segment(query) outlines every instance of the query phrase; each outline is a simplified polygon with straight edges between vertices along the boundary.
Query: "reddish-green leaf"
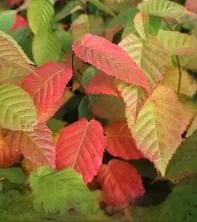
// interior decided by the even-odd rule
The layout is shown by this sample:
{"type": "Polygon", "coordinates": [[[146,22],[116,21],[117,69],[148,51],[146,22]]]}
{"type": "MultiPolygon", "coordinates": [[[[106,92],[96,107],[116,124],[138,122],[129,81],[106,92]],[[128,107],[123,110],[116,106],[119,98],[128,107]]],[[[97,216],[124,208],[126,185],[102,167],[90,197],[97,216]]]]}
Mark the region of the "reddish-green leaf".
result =
{"type": "Polygon", "coordinates": [[[38,117],[40,121],[45,121],[54,114],[55,111],[59,108],[59,104],[61,104],[61,99],[65,90],[66,85],[70,79],[72,75],[72,70],[68,67],[61,63],[50,62],[36,69],[37,76],[34,71],[34,73],[30,73],[25,79],[22,84],[22,87],[33,97],[35,105],[37,106],[38,110],[38,117]]]}
{"type": "Polygon", "coordinates": [[[17,131],[9,131],[5,132],[5,136],[6,140],[10,146],[18,152],[20,152],[23,154],[25,158],[30,160],[30,161],[38,166],[45,165],[55,168],[55,143],[54,145],[52,134],[48,127],[47,127],[45,123],[39,123],[35,128],[34,126],[34,131],[27,132],[17,131]]]}
{"type": "Polygon", "coordinates": [[[135,168],[131,165],[125,162],[118,160],[112,160],[107,164],[109,165],[103,164],[99,170],[98,175],[98,180],[101,186],[102,191],[103,199],[108,205],[121,207],[125,207],[129,205],[129,203],[133,203],[136,198],[143,196],[144,192],[145,192],[143,186],[141,178],[139,174],[135,168]]]}
{"type": "Polygon", "coordinates": [[[143,72],[133,60],[129,56],[123,49],[104,38],[95,35],[87,34],[82,37],[80,42],[73,45],[73,50],[77,56],[83,60],[84,62],[89,63],[93,65],[107,74],[115,77],[128,83],[138,85],[146,89],[150,88],[149,87],[147,79],[143,72]]]}
{"type": "Polygon", "coordinates": [[[106,138],[106,148],[108,152],[112,155],[116,157],[120,157],[120,158],[128,160],[131,159],[138,159],[143,157],[141,153],[138,151],[134,140],[127,125],[127,122],[125,121],[116,121],[118,122],[113,122],[106,126],[105,130],[106,138]]]}
{"type": "Polygon", "coordinates": [[[98,72],[88,83],[88,84],[85,89],[87,93],[92,94],[102,94],[111,95],[119,97],[120,95],[116,87],[114,82],[114,78],[110,76],[108,76],[104,73],[102,72],[98,72]]]}
{"type": "Polygon", "coordinates": [[[70,167],[74,168],[83,175],[84,181],[87,183],[91,181],[96,174],[102,162],[102,160],[105,144],[104,140],[103,129],[99,122],[92,120],[89,123],[86,119],[82,119],[64,128],[61,133],[57,143],[56,152],[56,164],[58,169],[66,167],[70,167]]]}

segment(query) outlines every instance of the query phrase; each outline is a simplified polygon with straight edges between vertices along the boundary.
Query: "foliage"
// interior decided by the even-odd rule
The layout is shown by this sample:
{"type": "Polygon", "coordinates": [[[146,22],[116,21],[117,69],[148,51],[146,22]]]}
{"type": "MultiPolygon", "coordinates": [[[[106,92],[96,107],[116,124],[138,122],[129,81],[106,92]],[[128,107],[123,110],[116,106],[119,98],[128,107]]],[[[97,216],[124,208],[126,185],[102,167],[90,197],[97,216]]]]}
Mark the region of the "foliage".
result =
{"type": "Polygon", "coordinates": [[[17,217],[18,221],[112,221],[158,222],[185,221],[192,222],[197,220],[196,209],[196,186],[197,102],[196,60],[197,56],[197,16],[195,12],[196,4],[188,0],[184,6],[183,1],[157,0],[132,1],[126,0],[85,0],[81,1],[71,0],[5,0],[0,2],[0,211],[0,221],[12,221],[17,217]],[[163,187],[161,192],[158,183],[163,187]]]}

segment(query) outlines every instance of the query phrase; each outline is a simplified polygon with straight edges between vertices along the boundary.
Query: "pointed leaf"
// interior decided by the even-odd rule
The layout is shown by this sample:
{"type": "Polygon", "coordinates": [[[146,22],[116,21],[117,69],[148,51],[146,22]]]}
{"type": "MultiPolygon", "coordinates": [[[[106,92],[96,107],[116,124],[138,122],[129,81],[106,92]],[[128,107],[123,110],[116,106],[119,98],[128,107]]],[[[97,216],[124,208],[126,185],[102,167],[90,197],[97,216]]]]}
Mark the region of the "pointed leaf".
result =
{"type": "Polygon", "coordinates": [[[99,210],[99,206],[97,202],[97,195],[90,191],[88,189],[85,185],[81,177],[78,173],[71,169],[66,169],[58,171],[55,171],[47,167],[40,167],[37,172],[33,172],[30,176],[30,186],[32,187],[34,198],[34,203],[35,207],[39,210],[43,208],[47,212],[56,212],[60,211],[64,213],[71,209],[75,210],[81,214],[85,214],[85,215],[94,213],[99,210]]]}
{"type": "Polygon", "coordinates": [[[143,157],[141,153],[138,151],[134,140],[131,134],[126,121],[116,121],[118,122],[113,122],[109,124],[105,127],[106,141],[106,148],[109,153],[114,156],[117,157],[127,160],[132,159],[138,159],[143,157]]]}
{"type": "Polygon", "coordinates": [[[153,162],[156,168],[160,171],[163,176],[165,175],[166,168],[170,160],[175,152],[182,141],[182,134],[186,129],[189,120],[184,110],[175,93],[171,89],[166,87],[160,84],[153,92],[153,93],[146,103],[144,105],[139,114],[135,123],[132,116],[127,109],[126,114],[128,122],[129,127],[136,142],[138,149],[143,153],[144,157],[148,159],[153,162]]]}
{"type": "Polygon", "coordinates": [[[0,31],[0,82],[6,81],[9,80],[9,82],[13,79],[19,79],[19,80],[27,74],[32,68],[31,66],[33,63],[25,54],[20,47],[17,42],[8,35],[5,33],[0,31]]]}
{"type": "Polygon", "coordinates": [[[84,181],[87,183],[91,181],[96,174],[101,164],[105,145],[104,140],[103,129],[99,122],[92,120],[89,123],[86,119],[82,119],[64,128],[61,133],[57,143],[56,152],[56,164],[58,169],[66,167],[70,167],[74,168],[83,175],[84,181]]]}
{"type": "Polygon", "coordinates": [[[134,26],[136,30],[141,38],[147,40],[148,38],[148,34],[149,22],[149,18],[148,14],[142,13],[143,12],[138,12],[135,17],[134,20],[134,26]]]}
{"type": "Polygon", "coordinates": [[[40,123],[36,126],[35,126],[33,131],[32,132],[12,131],[8,131],[5,133],[5,137],[8,142],[9,145],[18,151],[19,151],[23,154],[25,158],[29,160],[34,164],[38,166],[45,165],[55,168],[55,146],[51,132],[45,123],[40,123]]]}
{"type": "Polygon", "coordinates": [[[59,107],[59,102],[62,99],[65,89],[66,85],[71,78],[72,76],[72,70],[68,67],[61,63],[58,63],[50,62],[36,69],[37,76],[33,73],[31,73],[26,77],[22,83],[22,87],[33,97],[35,105],[37,106],[38,110],[38,116],[39,120],[44,121],[45,121],[50,118],[59,107]]]}
{"type": "Polygon", "coordinates": [[[135,120],[140,110],[143,106],[145,102],[147,96],[142,88],[132,85],[130,85],[121,81],[118,81],[117,83],[117,87],[125,103],[127,108],[133,116],[133,117],[135,120]]]}
{"type": "Polygon", "coordinates": [[[0,114],[1,112],[0,119],[0,127],[7,128],[13,130],[32,130],[33,128],[37,123],[36,117],[37,113],[36,114],[36,109],[28,93],[26,92],[21,88],[17,86],[10,84],[2,84],[4,85],[0,85],[0,114]]]}
{"type": "Polygon", "coordinates": [[[116,16],[115,15],[112,9],[104,4],[98,0],[87,0],[94,5],[99,9],[112,16],[116,16]]]}
{"type": "Polygon", "coordinates": [[[165,52],[163,47],[156,37],[152,37],[147,41],[141,41],[138,37],[133,34],[128,34],[119,44],[119,46],[125,50],[129,55],[144,71],[147,77],[152,88],[155,88],[160,80],[161,80],[165,71],[165,68],[167,64],[167,56],[165,52]]]}
{"type": "Polygon", "coordinates": [[[52,20],[54,13],[53,5],[53,1],[51,0],[32,0],[28,5],[27,15],[29,23],[29,24],[34,34],[36,34],[43,29],[46,29],[49,25],[52,20]]]}
{"type": "Polygon", "coordinates": [[[104,73],[102,72],[98,72],[88,83],[88,84],[85,89],[86,93],[93,94],[102,94],[111,95],[119,97],[120,95],[116,87],[114,82],[114,78],[110,76],[108,76],[104,73]]]}
{"type": "Polygon", "coordinates": [[[136,64],[127,54],[127,53],[118,46],[110,42],[105,38],[90,34],[85,34],[82,38],[80,43],[75,43],[73,46],[73,50],[77,56],[83,60],[84,62],[89,63],[93,65],[107,74],[113,76],[126,82],[141,86],[147,89],[149,86],[146,78],[144,74],[140,68],[136,64]]]}
{"type": "Polygon", "coordinates": [[[143,196],[144,192],[144,190],[141,178],[139,174],[135,168],[131,165],[125,162],[118,160],[112,160],[107,164],[109,165],[103,164],[99,170],[98,176],[98,180],[101,186],[102,193],[103,199],[108,205],[122,207],[126,207],[137,198],[143,196]]]}

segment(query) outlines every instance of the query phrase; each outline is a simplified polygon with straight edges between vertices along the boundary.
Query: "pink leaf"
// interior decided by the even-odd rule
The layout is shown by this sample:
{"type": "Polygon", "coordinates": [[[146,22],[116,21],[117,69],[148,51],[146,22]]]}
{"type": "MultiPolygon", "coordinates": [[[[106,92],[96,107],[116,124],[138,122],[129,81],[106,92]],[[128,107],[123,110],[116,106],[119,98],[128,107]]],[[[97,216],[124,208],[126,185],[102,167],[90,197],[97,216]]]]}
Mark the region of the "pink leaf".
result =
{"type": "Polygon", "coordinates": [[[91,181],[96,174],[102,162],[102,160],[105,144],[104,140],[103,129],[100,123],[95,120],[91,120],[89,123],[86,119],[82,119],[64,128],[61,133],[57,143],[56,152],[56,165],[58,169],[66,167],[70,167],[74,168],[83,175],[84,181],[87,183],[91,181]]]}
{"type": "Polygon", "coordinates": [[[86,34],[81,38],[81,42],[73,44],[73,50],[77,56],[83,60],[84,62],[89,63],[93,65],[107,74],[115,77],[128,83],[129,83],[141,86],[146,89],[150,88],[149,87],[147,79],[143,72],[139,67],[127,53],[123,49],[107,40],[105,38],[90,34],[86,34]]]}
{"type": "Polygon", "coordinates": [[[87,94],[100,94],[111,95],[119,97],[120,96],[119,92],[116,87],[114,83],[114,78],[110,76],[108,76],[104,73],[102,72],[98,72],[88,83],[88,84],[85,89],[87,94]]]}
{"type": "Polygon", "coordinates": [[[38,119],[41,121],[45,121],[52,116],[57,109],[61,103],[61,100],[63,96],[66,86],[66,85],[71,78],[72,76],[72,70],[68,67],[61,63],[50,62],[36,69],[35,72],[29,74],[22,83],[22,87],[33,97],[35,105],[37,106],[38,110],[38,119]]]}
{"type": "Polygon", "coordinates": [[[117,160],[112,160],[107,164],[109,165],[103,164],[99,170],[98,175],[98,181],[101,185],[103,201],[107,203],[108,205],[118,207],[127,207],[130,203],[134,202],[136,198],[143,196],[144,192],[144,188],[142,182],[142,180],[139,174],[135,168],[131,165],[123,161],[117,160]]]}
{"type": "Polygon", "coordinates": [[[117,157],[127,160],[132,159],[136,159],[143,158],[143,155],[138,151],[134,140],[127,125],[127,122],[125,121],[116,121],[118,122],[113,122],[106,126],[105,130],[106,136],[106,148],[109,153],[114,156],[117,157]]]}

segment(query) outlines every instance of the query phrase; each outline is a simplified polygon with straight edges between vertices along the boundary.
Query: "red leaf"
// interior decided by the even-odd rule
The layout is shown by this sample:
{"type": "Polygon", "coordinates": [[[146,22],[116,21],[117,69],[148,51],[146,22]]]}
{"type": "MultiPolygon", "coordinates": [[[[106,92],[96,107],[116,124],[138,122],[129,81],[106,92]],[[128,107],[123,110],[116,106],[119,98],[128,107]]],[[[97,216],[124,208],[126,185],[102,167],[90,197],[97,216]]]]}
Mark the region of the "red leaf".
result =
{"type": "Polygon", "coordinates": [[[29,159],[30,161],[38,166],[47,165],[53,168],[55,168],[55,143],[54,143],[52,134],[48,127],[47,127],[45,123],[39,123],[34,129],[34,131],[27,132],[19,131],[6,131],[6,138],[10,145],[14,148],[22,153],[26,159],[29,159]]]}
{"type": "Polygon", "coordinates": [[[27,20],[23,17],[19,15],[16,15],[15,23],[14,23],[12,27],[9,31],[14,31],[19,28],[24,27],[26,27],[28,24],[27,20]]]}
{"type": "Polygon", "coordinates": [[[109,165],[103,164],[99,170],[98,175],[98,182],[99,182],[101,186],[103,199],[107,204],[111,206],[122,207],[127,207],[130,203],[134,202],[136,198],[143,196],[144,192],[145,192],[144,189],[141,178],[136,169],[131,165],[123,161],[117,160],[112,160],[107,164],[109,165]]]}
{"type": "Polygon", "coordinates": [[[187,0],[185,4],[186,8],[191,11],[197,13],[197,1],[195,0],[187,0]]]}
{"type": "Polygon", "coordinates": [[[18,4],[23,1],[21,0],[7,0],[7,3],[11,6],[13,6],[18,4]]]}
{"type": "Polygon", "coordinates": [[[8,144],[6,140],[2,136],[1,134],[0,136],[0,167],[6,167],[10,166],[18,161],[21,155],[22,154],[13,147],[9,145],[8,144]]]}
{"type": "Polygon", "coordinates": [[[93,94],[102,94],[111,95],[119,97],[120,96],[119,92],[116,87],[114,83],[114,78],[110,76],[108,76],[104,73],[103,72],[99,72],[89,81],[87,86],[86,89],[85,87],[86,93],[93,94]]]}
{"type": "Polygon", "coordinates": [[[108,127],[105,128],[106,138],[106,148],[108,152],[112,155],[116,157],[119,157],[126,160],[132,159],[136,159],[143,158],[142,154],[138,151],[134,140],[131,134],[127,124],[126,121],[119,121],[117,122],[113,122],[106,126],[108,127]]]}
{"type": "Polygon", "coordinates": [[[127,53],[123,49],[107,40],[105,38],[90,34],[86,34],[81,38],[81,42],[73,44],[73,50],[77,56],[83,60],[84,62],[89,63],[93,65],[107,74],[115,77],[128,83],[129,83],[141,86],[146,89],[150,88],[149,87],[147,79],[143,72],[127,53]]]}
{"type": "Polygon", "coordinates": [[[52,116],[57,109],[58,109],[65,90],[66,85],[72,76],[72,70],[61,63],[50,62],[36,69],[35,72],[29,74],[25,79],[22,84],[22,87],[33,97],[35,105],[37,106],[38,110],[38,119],[41,121],[45,121],[52,116]]]}
{"type": "Polygon", "coordinates": [[[57,143],[56,152],[56,164],[58,169],[66,167],[70,167],[74,168],[83,175],[84,181],[87,183],[91,181],[96,174],[102,162],[102,160],[105,144],[104,140],[103,129],[99,122],[92,120],[89,123],[86,119],[82,119],[64,128],[60,135],[57,143]]]}

